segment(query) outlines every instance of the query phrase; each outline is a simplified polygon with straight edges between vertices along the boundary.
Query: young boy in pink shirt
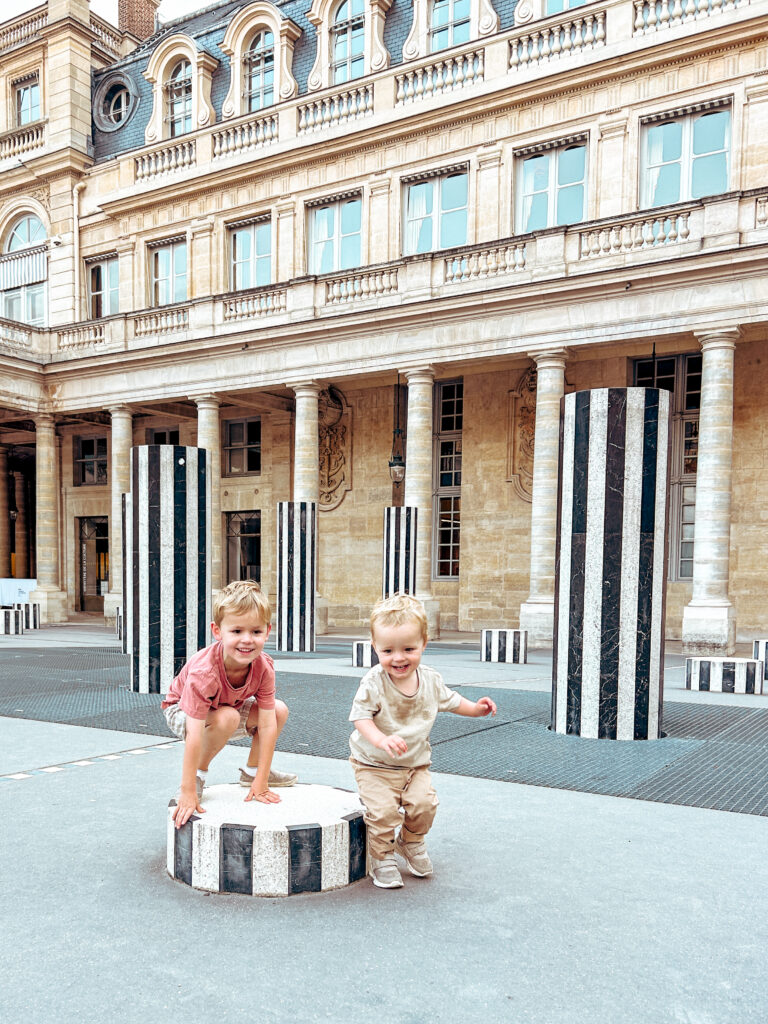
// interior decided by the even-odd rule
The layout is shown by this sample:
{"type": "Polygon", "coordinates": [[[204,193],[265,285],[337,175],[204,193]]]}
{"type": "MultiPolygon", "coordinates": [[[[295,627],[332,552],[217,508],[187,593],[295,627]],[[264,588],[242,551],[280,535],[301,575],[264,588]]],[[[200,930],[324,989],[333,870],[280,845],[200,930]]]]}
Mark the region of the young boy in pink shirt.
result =
{"type": "Polygon", "coordinates": [[[171,731],[185,742],[181,785],[173,818],[178,829],[195,813],[205,813],[201,800],[209,765],[214,756],[231,740],[250,734],[252,741],[246,767],[240,771],[240,784],[250,789],[244,800],[278,803],[281,799],[270,787],[293,786],[298,776],[272,770],[271,765],[276,741],[288,717],[288,707],[275,697],[275,676],[273,660],[262,652],[270,631],[271,610],[268,600],[255,581],[239,581],[228,584],[214,599],[212,631],[215,642],[195,654],[183,667],[173,682],[161,706],[171,731]]]}

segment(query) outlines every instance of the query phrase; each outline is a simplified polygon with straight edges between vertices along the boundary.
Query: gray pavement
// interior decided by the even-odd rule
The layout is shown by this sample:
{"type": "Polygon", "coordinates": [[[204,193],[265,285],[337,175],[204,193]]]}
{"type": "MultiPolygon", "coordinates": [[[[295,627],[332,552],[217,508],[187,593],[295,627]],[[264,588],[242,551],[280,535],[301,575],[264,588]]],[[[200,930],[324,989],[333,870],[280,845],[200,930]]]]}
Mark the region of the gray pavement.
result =
{"type": "MultiPolygon", "coordinates": [[[[390,1019],[407,1024],[506,1022],[513,1024],[762,1024],[768,1016],[768,997],[762,972],[768,941],[768,817],[436,772],[441,807],[429,844],[436,871],[432,879],[407,878],[403,890],[377,891],[367,880],[333,893],[270,899],[202,894],[168,878],[165,869],[166,804],[177,788],[183,747],[166,736],[6,716],[0,718],[0,862],[2,873],[0,1017],[4,1024],[116,1022],[120,1024],[172,1024],[183,1021],[332,1022],[390,1019]]],[[[548,688],[548,653],[536,652],[524,670],[475,663],[476,652],[459,644],[433,645],[426,657],[453,683],[534,695],[548,688]]],[[[354,788],[351,769],[343,759],[280,751],[278,767],[299,772],[302,781],[354,788]]],[[[349,680],[350,694],[360,670],[345,671],[340,638],[330,638],[326,652],[312,658],[278,658],[278,670],[297,676],[349,680]]],[[[83,633],[82,647],[114,648],[111,634],[78,624],[51,630],[25,636],[42,652],[81,646],[58,638],[83,633]]],[[[213,763],[210,784],[234,780],[244,752],[231,745],[213,763]]],[[[704,710],[744,716],[742,700],[690,695],[704,710]]],[[[673,651],[668,657],[667,694],[681,699],[671,675],[683,664],[673,651]]],[[[767,708],[768,699],[751,697],[749,708],[767,708]]],[[[12,657],[15,649],[3,638],[0,653],[12,657]]],[[[485,733],[459,742],[486,743],[485,733]]]]}

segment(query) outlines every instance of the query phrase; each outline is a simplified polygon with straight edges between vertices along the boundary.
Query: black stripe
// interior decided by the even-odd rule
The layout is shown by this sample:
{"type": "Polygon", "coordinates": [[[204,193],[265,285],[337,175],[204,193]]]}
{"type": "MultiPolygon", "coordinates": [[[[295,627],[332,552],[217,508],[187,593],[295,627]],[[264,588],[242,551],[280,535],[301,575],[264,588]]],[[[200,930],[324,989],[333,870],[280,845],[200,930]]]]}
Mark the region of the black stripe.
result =
{"type": "Polygon", "coordinates": [[[128,600],[129,598],[127,587],[128,581],[127,550],[126,531],[127,522],[126,503],[130,496],[124,493],[121,496],[122,547],[122,614],[121,645],[122,653],[127,654],[127,639],[126,624],[128,600]]]}
{"type": "Polygon", "coordinates": [[[253,827],[245,827],[233,824],[222,824],[220,828],[219,885],[219,891],[253,895],[253,827]]]}
{"type": "Polygon", "coordinates": [[[310,533],[308,539],[311,555],[308,602],[307,645],[306,650],[315,652],[315,596],[317,584],[316,574],[317,558],[317,503],[311,502],[310,533]]]}
{"type": "Polygon", "coordinates": [[[606,455],[603,530],[603,544],[601,637],[598,724],[598,738],[617,738],[620,612],[625,472],[627,389],[608,388],[605,447],[606,455]]]}
{"type": "Polygon", "coordinates": [[[307,615],[309,610],[307,606],[307,584],[308,580],[307,565],[308,531],[310,527],[309,520],[309,508],[308,503],[302,501],[299,505],[299,516],[300,530],[299,539],[300,551],[299,570],[294,579],[294,586],[298,586],[299,592],[299,612],[300,616],[298,642],[298,650],[304,651],[308,649],[307,644],[307,615]]]}
{"type": "Polygon", "coordinates": [[[710,661],[699,661],[699,690],[708,691],[710,690],[710,661]]]}
{"type": "Polygon", "coordinates": [[[195,623],[188,622],[187,598],[187,553],[188,485],[186,449],[180,446],[173,446],[173,496],[174,510],[173,533],[173,614],[174,618],[173,677],[177,676],[187,659],[187,640],[188,630],[194,629],[195,623]]]}
{"type": "Polygon", "coordinates": [[[282,623],[285,604],[286,583],[283,570],[284,534],[284,502],[278,502],[277,509],[277,626],[276,649],[280,651],[286,651],[284,631],[282,623]]]}
{"type": "Polygon", "coordinates": [[[376,650],[371,645],[371,665],[372,667],[379,664],[379,659],[376,650]]]}
{"type": "Polygon", "coordinates": [[[321,892],[322,880],[322,827],[317,823],[304,824],[287,826],[289,837],[289,894],[302,892],[321,892]]]}
{"type": "Polygon", "coordinates": [[[754,694],[756,692],[755,687],[756,667],[754,663],[748,663],[746,666],[746,693],[754,694]]]}
{"type": "Polygon", "coordinates": [[[199,820],[199,816],[194,815],[180,828],[175,828],[174,847],[174,877],[179,880],[191,886],[192,880],[193,823],[199,820]]]}
{"type": "Polygon", "coordinates": [[[512,649],[512,663],[520,663],[520,636],[519,631],[515,630],[512,635],[513,636],[512,649]]]}
{"type": "Polygon", "coordinates": [[[565,397],[560,399],[558,457],[558,473],[556,509],[555,560],[554,587],[553,620],[553,646],[551,700],[550,709],[550,728],[555,731],[558,726],[557,719],[558,665],[562,657],[567,658],[567,652],[560,652],[558,624],[559,618],[561,559],[562,504],[563,482],[564,432],[565,397]]]}
{"type": "Polygon", "coordinates": [[[568,654],[566,728],[566,734],[581,735],[581,704],[582,682],[585,566],[588,494],[588,469],[590,434],[590,391],[575,394],[574,453],[571,549],[568,654]]]}
{"type": "Polygon", "coordinates": [[[393,549],[391,537],[392,521],[394,518],[397,523],[396,514],[397,510],[387,506],[384,511],[384,544],[383,567],[383,577],[382,596],[386,598],[390,595],[392,583],[392,571],[393,549]]]}
{"type": "Polygon", "coordinates": [[[139,450],[136,446],[131,451],[131,492],[132,514],[132,591],[130,598],[132,605],[132,630],[133,638],[131,658],[132,674],[132,688],[134,692],[140,692],[140,682],[139,678],[140,668],[139,654],[140,638],[139,599],[140,588],[139,584],[141,563],[139,548],[139,523],[138,508],[139,486],[139,450]]]}
{"type": "MultiPolygon", "coordinates": [[[[206,646],[208,625],[206,613],[207,599],[207,575],[209,555],[208,551],[207,520],[207,499],[206,484],[209,471],[207,455],[207,450],[203,448],[198,448],[197,492],[198,518],[198,549],[197,553],[198,569],[197,636],[197,648],[201,649],[206,646]]],[[[211,530],[220,528],[220,524],[211,523],[211,530]]],[[[212,480],[212,486],[218,486],[218,481],[212,480]]]]}
{"type": "Polygon", "coordinates": [[[658,455],[659,391],[655,389],[645,389],[645,397],[639,555],[638,574],[636,664],[635,677],[635,712],[634,739],[647,739],[649,734],[649,695],[651,656],[651,632],[653,605],[653,576],[655,553],[656,485],[658,455]]]}
{"type": "Polygon", "coordinates": [[[160,445],[148,445],[147,450],[147,493],[148,537],[146,561],[146,569],[148,580],[148,693],[160,693],[160,665],[161,619],[160,585],[161,577],[160,554],[160,543],[161,517],[165,512],[160,484],[160,445]]]}
{"type": "Polygon", "coordinates": [[[505,630],[496,630],[495,633],[498,639],[498,656],[497,660],[500,662],[507,662],[507,646],[506,642],[507,638],[507,634],[505,630]]]}
{"type": "Polygon", "coordinates": [[[735,693],[735,675],[736,667],[734,661],[722,662],[722,692],[727,693],[735,693]]]}
{"type": "Polygon", "coordinates": [[[293,594],[295,569],[294,530],[293,531],[295,503],[287,502],[284,508],[284,525],[287,561],[285,578],[283,582],[283,590],[287,612],[286,619],[286,631],[283,650],[293,650],[294,627],[294,617],[293,594]]]}
{"type": "Polygon", "coordinates": [[[692,665],[692,661],[689,657],[686,661],[686,689],[691,690],[692,665]]]}
{"type": "Polygon", "coordinates": [[[363,647],[362,643],[355,643],[354,646],[354,667],[363,667],[363,647]]]}
{"type": "Polygon", "coordinates": [[[407,551],[407,569],[408,593],[415,594],[416,590],[416,556],[418,537],[418,509],[415,507],[410,507],[407,513],[406,529],[407,551]]]}
{"type": "Polygon", "coordinates": [[[349,824],[349,882],[352,883],[366,876],[366,828],[362,811],[357,811],[343,816],[342,820],[346,820],[349,824]]]}
{"type": "Polygon", "coordinates": [[[492,659],[492,634],[491,630],[483,630],[484,638],[484,656],[483,660],[490,663],[492,659]]]}

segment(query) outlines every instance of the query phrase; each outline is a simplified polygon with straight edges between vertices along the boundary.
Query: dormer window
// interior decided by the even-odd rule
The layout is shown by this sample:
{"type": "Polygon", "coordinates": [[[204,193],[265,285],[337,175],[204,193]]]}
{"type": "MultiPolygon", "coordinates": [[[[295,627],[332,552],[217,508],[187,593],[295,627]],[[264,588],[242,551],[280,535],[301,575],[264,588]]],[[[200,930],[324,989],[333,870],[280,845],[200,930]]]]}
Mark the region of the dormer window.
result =
{"type": "Polygon", "coordinates": [[[244,58],[244,79],[245,83],[244,104],[245,110],[250,112],[262,109],[274,103],[275,70],[274,37],[271,31],[264,29],[256,33],[244,58]]]}
{"type": "Polygon", "coordinates": [[[430,42],[430,52],[435,52],[468,42],[470,38],[470,0],[433,0],[431,7],[430,42]]]}
{"type": "Polygon", "coordinates": [[[365,71],[364,62],[365,25],[363,0],[343,0],[336,11],[332,31],[332,72],[334,84],[343,83],[363,76],[365,71]]]}
{"type": "Polygon", "coordinates": [[[192,71],[190,62],[182,59],[172,68],[165,85],[166,107],[166,120],[168,127],[168,137],[175,138],[192,130],[192,71]]]}
{"type": "MultiPolygon", "coordinates": [[[[403,60],[408,61],[424,57],[431,53],[476,42],[499,31],[499,16],[491,0],[413,0],[414,17],[410,31],[403,47],[403,60]]],[[[516,8],[529,5],[518,3],[516,8]]]]}

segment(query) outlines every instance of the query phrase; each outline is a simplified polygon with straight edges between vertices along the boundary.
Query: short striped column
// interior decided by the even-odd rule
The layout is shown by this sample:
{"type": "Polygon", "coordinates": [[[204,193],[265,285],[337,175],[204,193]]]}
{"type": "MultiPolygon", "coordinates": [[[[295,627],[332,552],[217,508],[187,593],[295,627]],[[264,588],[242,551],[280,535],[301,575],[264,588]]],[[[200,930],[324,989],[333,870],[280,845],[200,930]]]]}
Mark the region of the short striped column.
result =
{"type": "Polygon", "coordinates": [[[117,606],[115,610],[115,632],[117,639],[122,641],[123,635],[123,614],[121,606],[117,606]]]}
{"type": "Polygon", "coordinates": [[[177,800],[169,804],[167,831],[167,872],[172,878],[198,889],[213,892],[271,897],[334,890],[362,879],[367,873],[367,846],[363,807],[356,793],[325,786],[299,785],[281,791],[281,804],[267,806],[256,801],[245,802],[243,788],[235,785],[219,785],[205,789],[202,800],[206,814],[192,817],[181,829],[176,829],[171,816],[177,800]]]}
{"type": "Polygon", "coordinates": [[[481,633],[481,641],[480,660],[484,662],[500,662],[522,664],[527,663],[527,630],[515,629],[483,629],[481,633]]]}
{"type": "Polygon", "coordinates": [[[584,737],[626,740],[655,739],[661,735],[663,680],[663,634],[666,584],[665,545],[670,402],[668,392],[659,389],[609,388],[567,394],[561,401],[561,416],[553,653],[552,730],[584,737]]]}
{"type": "Polygon", "coordinates": [[[753,643],[753,659],[761,661],[764,667],[763,672],[763,680],[768,679],[768,660],[766,648],[768,645],[768,640],[755,640],[753,643]]]}
{"type": "Polygon", "coordinates": [[[124,587],[126,645],[131,656],[133,692],[165,693],[185,662],[208,642],[211,611],[210,548],[210,482],[206,469],[206,450],[195,447],[154,445],[131,448],[131,498],[126,504],[126,579],[124,587]]]}
{"type": "Polygon", "coordinates": [[[390,506],[384,508],[384,539],[382,596],[386,598],[396,593],[416,594],[416,553],[418,508],[414,506],[390,506]]]}
{"type": "Polygon", "coordinates": [[[352,664],[354,667],[369,668],[375,665],[379,664],[379,658],[371,642],[369,641],[354,641],[352,645],[352,664]]]}
{"type": "Polygon", "coordinates": [[[709,658],[686,658],[686,688],[692,690],[744,694],[759,694],[763,693],[764,661],[757,659],[713,657],[709,658]]]}
{"type": "Polygon", "coordinates": [[[26,602],[24,603],[16,603],[12,606],[22,613],[23,626],[25,630],[39,629],[41,624],[40,611],[41,607],[39,602],[26,602]]]}
{"type": "Polygon", "coordinates": [[[309,501],[279,502],[277,508],[277,555],[276,647],[278,651],[310,652],[315,650],[315,604],[317,533],[316,503],[309,501]]]}
{"type": "Polygon", "coordinates": [[[11,609],[7,608],[0,608],[0,634],[7,635],[23,634],[24,630],[24,624],[23,615],[20,609],[16,608],[11,609]]]}

